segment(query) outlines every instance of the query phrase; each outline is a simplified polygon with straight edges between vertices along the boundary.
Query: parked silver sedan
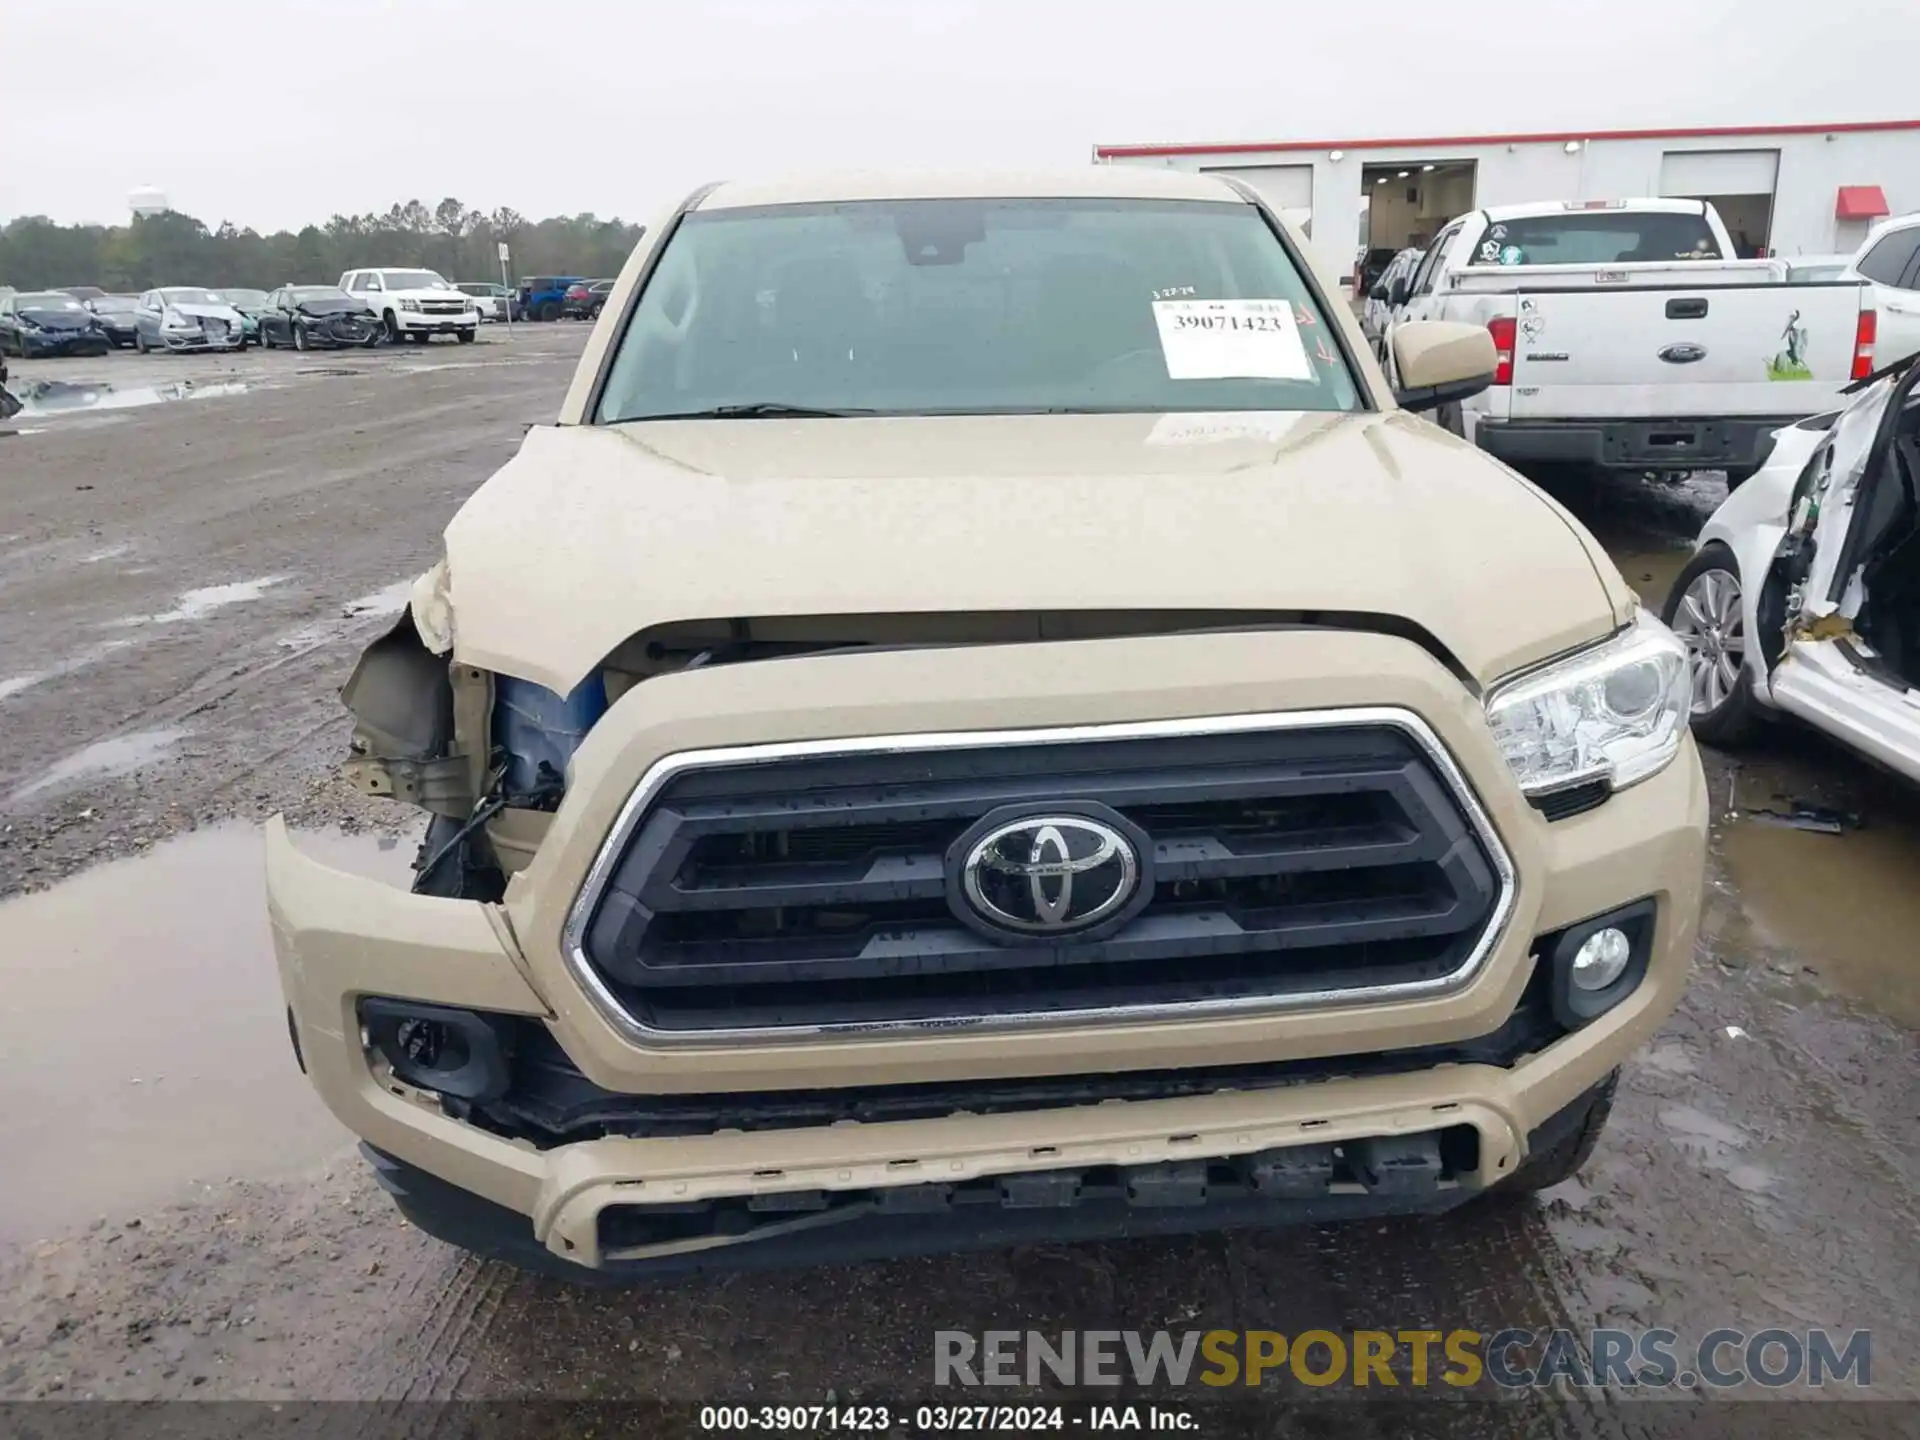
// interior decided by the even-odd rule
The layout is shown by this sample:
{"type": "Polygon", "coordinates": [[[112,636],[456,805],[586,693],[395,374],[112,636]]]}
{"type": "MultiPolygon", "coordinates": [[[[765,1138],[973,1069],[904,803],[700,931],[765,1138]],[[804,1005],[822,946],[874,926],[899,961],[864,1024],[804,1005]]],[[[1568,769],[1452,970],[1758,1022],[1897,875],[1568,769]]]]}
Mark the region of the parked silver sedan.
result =
{"type": "Polygon", "coordinates": [[[214,291],[192,287],[164,287],[141,294],[134,318],[135,346],[140,352],[194,350],[245,350],[247,343],[244,317],[214,291]]]}

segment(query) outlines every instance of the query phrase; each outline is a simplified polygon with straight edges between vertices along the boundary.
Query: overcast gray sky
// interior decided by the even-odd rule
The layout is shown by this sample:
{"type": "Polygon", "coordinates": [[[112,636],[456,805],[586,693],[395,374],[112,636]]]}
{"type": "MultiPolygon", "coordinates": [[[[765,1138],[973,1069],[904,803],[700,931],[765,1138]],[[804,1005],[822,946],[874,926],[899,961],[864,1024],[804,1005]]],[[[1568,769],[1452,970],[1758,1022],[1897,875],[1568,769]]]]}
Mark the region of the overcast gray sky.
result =
{"type": "Polygon", "coordinates": [[[584,211],[644,220],[703,180],[877,164],[1085,164],[1094,142],[1437,135],[1497,131],[1898,119],[1920,110],[1912,75],[1920,50],[1920,3],[1877,0],[1013,0],[1,0],[0,215],[120,222],[130,188],[151,183],[196,217],[270,230],[417,198],[431,205],[448,194],[482,210],[508,204],[532,217],[584,211]]]}

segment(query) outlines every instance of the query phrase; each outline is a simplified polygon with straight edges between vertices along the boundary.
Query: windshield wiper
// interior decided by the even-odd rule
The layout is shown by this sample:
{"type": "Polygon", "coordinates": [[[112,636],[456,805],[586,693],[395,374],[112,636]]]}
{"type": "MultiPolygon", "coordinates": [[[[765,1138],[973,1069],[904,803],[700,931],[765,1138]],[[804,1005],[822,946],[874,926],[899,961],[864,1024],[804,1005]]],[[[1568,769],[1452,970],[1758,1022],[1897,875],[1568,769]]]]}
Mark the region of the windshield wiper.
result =
{"type": "Polygon", "coordinates": [[[780,402],[750,402],[722,405],[692,411],[636,415],[625,417],[615,423],[626,423],[639,421],[732,418],[845,418],[877,415],[882,412],[871,409],[814,407],[780,402]]]}

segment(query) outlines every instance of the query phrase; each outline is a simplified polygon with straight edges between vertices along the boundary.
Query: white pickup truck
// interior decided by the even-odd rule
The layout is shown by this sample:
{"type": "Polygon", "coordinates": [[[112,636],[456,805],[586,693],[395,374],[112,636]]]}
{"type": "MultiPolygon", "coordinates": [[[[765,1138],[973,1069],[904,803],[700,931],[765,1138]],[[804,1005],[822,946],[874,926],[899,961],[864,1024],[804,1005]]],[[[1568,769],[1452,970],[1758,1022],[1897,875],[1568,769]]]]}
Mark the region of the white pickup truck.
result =
{"type": "Polygon", "coordinates": [[[1788,285],[1785,261],[1733,259],[1734,246],[1712,205],[1698,200],[1636,199],[1519,205],[1473,211],[1440,232],[1418,269],[1393,294],[1393,322],[1442,319],[1483,325],[1493,334],[1500,365],[1493,385],[1441,421],[1518,469],[1571,463],[1620,470],[1722,469],[1736,485],[1763,462],[1773,430],[1834,406],[1838,389],[1872,370],[1876,320],[1869,289],[1856,279],[1788,285]]]}

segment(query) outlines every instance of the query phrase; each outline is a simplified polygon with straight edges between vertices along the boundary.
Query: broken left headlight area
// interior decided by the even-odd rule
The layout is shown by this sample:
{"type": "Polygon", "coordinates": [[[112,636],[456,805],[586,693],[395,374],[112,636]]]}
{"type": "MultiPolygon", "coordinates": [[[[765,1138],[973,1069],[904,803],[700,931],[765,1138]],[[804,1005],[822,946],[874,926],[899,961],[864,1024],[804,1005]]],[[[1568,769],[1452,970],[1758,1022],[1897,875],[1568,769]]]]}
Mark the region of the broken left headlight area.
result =
{"type": "Polygon", "coordinates": [[[415,862],[415,892],[458,898],[499,900],[508,877],[528,864],[564,793],[567,767],[574,751],[608,706],[604,679],[597,671],[565,697],[537,684],[465,666],[435,648],[432,608],[423,617],[412,611],[363,653],[341,695],[355,722],[343,774],[362,793],[415,805],[432,816],[415,862]]]}

